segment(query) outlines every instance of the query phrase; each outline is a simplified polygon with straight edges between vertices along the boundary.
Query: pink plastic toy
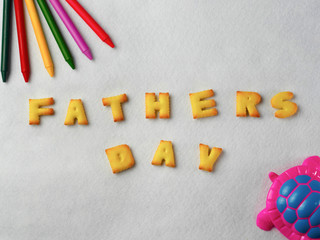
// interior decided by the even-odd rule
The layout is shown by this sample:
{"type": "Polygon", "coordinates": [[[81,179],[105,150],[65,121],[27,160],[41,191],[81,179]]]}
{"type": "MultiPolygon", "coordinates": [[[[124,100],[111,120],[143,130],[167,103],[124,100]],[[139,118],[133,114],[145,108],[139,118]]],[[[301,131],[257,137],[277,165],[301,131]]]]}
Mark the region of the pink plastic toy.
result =
{"type": "Polygon", "coordinates": [[[266,208],[259,213],[257,217],[257,226],[266,231],[268,231],[275,227],[284,235],[289,239],[294,240],[303,240],[320,239],[320,159],[317,155],[306,159],[301,166],[297,166],[289,169],[278,176],[277,174],[272,172],[269,174],[269,178],[273,183],[267,195],[266,208]]]}

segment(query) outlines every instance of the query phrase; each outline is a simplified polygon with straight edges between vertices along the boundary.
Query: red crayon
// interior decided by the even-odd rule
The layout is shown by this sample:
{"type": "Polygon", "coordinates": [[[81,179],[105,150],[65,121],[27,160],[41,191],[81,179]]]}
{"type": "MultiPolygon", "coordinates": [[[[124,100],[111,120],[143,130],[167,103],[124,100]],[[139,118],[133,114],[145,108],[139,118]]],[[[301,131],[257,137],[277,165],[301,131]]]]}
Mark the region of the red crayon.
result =
{"type": "Polygon", "coordinates": [[[23,4],[22,0],[14,0],[15,12],[16,19],[17,31],[19,46],[20,59],[21,69],[25,82],[28,82],[30,73],[29,57],[28,50],[27,42],[25,25],[24,14],[23,4]]]}
{"type": "Polygon", "coordinates": [[[89,26],[99,37],[100,39],[106,43],[111,47],[114,48],[114,45],[112,41],[108,35],[101,27],[92,17],[77,1],[78,0],[66,0],[67,2],[79,15],[89,26]]]}

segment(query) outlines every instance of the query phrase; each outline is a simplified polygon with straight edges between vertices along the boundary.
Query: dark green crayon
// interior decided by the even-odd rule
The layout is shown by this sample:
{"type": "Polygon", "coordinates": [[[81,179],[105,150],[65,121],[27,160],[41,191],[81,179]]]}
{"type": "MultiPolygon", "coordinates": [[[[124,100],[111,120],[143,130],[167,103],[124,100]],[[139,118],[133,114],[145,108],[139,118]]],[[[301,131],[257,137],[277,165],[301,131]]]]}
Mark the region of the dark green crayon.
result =
{"type": "Polygon", "coordinates": [[[71,67],[73,69],[75,69],[75,65],[74,64],[73,59],[69,50],[55,21],[48,6],[46,2],[46,0],[37,0],[37,1],[44,16],[59,47],[62,53],[64,58],[71,67]]]}
{"type": "Polygon", "coordinates": [[[12,5],[12,0],[4,0],[3,3],[3,16],[2,37],[2,43],[1,64],[1,73],[3,81],[4,82],[6,82],[8,76],[9,70],[9,60],[10,52],[9,54],[10,48],[11,23],[12,5]]]}

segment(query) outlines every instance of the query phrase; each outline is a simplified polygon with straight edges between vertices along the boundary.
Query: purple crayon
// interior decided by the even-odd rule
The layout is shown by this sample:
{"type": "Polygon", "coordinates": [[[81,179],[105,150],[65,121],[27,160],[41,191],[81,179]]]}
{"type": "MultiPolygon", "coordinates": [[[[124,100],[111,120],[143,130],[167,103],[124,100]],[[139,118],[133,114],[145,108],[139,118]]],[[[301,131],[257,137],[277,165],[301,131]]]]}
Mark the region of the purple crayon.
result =
{"type": "Polygon", "coordinates": [[[60,3],[59,0],[49,0],[51,4],[63,22],[73,38],[79,47],[82,52],[91,60],[93,59],[92,55],[88,46],[82,37],[70,18],[60,3]]]}

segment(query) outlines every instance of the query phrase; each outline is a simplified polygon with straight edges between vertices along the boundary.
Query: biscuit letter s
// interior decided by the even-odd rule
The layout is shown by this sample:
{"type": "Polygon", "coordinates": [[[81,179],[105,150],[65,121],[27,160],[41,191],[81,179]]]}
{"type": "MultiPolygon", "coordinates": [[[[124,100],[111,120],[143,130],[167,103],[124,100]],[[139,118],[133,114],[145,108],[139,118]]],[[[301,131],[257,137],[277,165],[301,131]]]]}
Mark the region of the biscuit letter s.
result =
{"type": "Polygon", "coordinates": [[[207,100],[203,100],[203,99],[208,98],[214,96],[214,92],[211,88],[210,90],[206,90],[201,92],[193,93],[189,93],[192,108],[193,116],[194,119],[207,117],[214,116],[218,114],[218,112],[216,108],[212,108],[216,106],[215,100],[211,99],[207,100]]]}
{"type": "Polygon", "coordinates": [[[246,117],[248,112],[250,117],[260,117],[260,115],[256,107],[256,105],[260,103],[261,99],[261,97],[258,93],[254,92],[245,92],[237,91],[236,107],[236,116],[239,117],[246,117]]]}
{"type": "Polygon", "coordinates": [[[280,118],[285,118],[289,117],[293,115],[297,112],[298,108],[297,104],[289,101],[287,100],[291,100],[294,96],[292,92],[281,92],[277,94],[271,99],[271,104],[273,108],[279,109],[281,109],[275,112],[275,117],[280,118]]]}
{"type": "Polygon", "coordinates": [[[40,108],[43,106],[48,106],[54,104],[54,102],[53,98],[46,98],[42,99],[29,99],[29,124],[32,125],[39,125],[40,123],[40,116],[48,115],[52,115],[54,114],[54,110],[51,108],[40,108]]]}
{"type": "Polygon", "coordinates": [[[222,148],[212,148],[210,152],[209,146],[202,144],[199,145],[200,151],[200,162],[199,169],[202,170],[210,172],[212,171],[213,167],[214,164],[220,155],[222,151],[222,148]]]}
{"type": "Polygon", "coordinates": [[[66,118],[64,124],[67,125],[74,125],[76,119],[78,120],[78,124],[81,125],[87,125],[88,123],[83,105],[81,99],[72,99],[69,104],[69,105],[66,118]]]}
{"type": "Polygon", "coordinates": [[[113,173],[118,173],[128,169],[134,166],[135,162],[134,158],[128,145],[120,145],[115,147],[107,149],[105,151],[109,160],[110,165],[112,169],[113,173]]]}

